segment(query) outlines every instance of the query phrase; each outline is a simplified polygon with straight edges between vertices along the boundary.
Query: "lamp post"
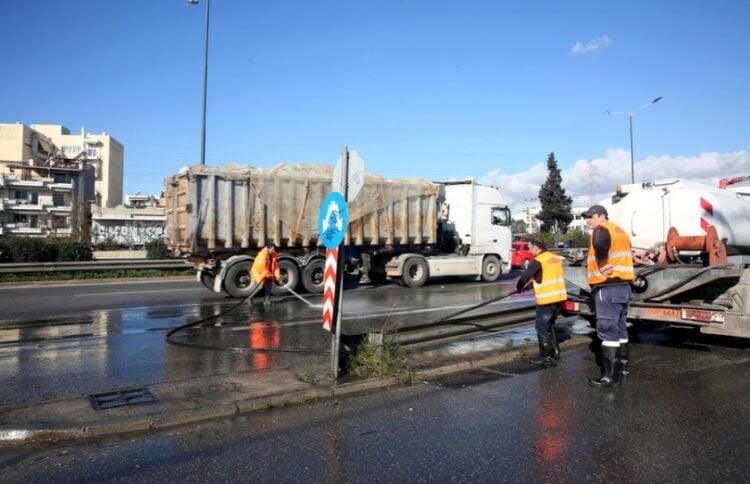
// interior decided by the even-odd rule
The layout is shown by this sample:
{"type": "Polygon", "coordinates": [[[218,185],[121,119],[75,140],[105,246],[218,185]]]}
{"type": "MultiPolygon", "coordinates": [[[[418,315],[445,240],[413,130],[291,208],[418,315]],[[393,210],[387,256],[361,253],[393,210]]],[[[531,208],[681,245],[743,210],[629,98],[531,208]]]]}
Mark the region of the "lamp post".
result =
{"type": "MultiPolygon", "coordinates": [[[[200,164],[205,166],[206,123],[207,88],[208,58],[209,26],[210,0],[205,0],[206,5],[205,22],[205,35],[204,58],[203,88],[202,109],[202,120],[201,143],[201,153],[200,164]]],[[[191,4],[197,5],[200,0],[186,0],[191,4]]]]}
{"type": "Polygon", "coordinates": [[[631,173],[631,183],[635,183],[634,178],[634,162],[633,139],[633,115],[637,112],[661,100],[663,98],[660,96],[647,103],[629,112],[617,112],[605,111],[605,114],[612,115],[627,115],[629,118],[630,140],[631,173]]]}
{"type": "Polygon", "coordinates": [[[532,223],[531,210],[530,204],[539,200],[535,197],[533,198],[525,198],[524,201],[527,204],[524,210],[526,214],[527,229],[527,233],[532,233],[532,229],[534,228],[532,223]]]}

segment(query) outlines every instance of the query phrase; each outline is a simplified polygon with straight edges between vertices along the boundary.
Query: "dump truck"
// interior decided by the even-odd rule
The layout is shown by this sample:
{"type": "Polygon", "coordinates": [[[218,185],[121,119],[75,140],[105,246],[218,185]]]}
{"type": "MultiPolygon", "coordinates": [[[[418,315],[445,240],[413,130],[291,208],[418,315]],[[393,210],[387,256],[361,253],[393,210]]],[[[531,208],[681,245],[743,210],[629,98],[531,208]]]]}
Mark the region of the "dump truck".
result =
{"type": "MultiPolygon", "coordinates": [[[[632,284],[633,296],[628,313],[628,321],[636,325],[644,322],[696,327],[703,333],[746,338],[750,337],[750,181],[746,176],[722,180],[718,188],[686,180],[673,179],[619,186],[611,199],[601,202],[608,209],[609,219],[625,230],[630,235],[634,256],[636,277],[632,284]]],[[[565,304],[567,314],[576,314],[593,321],[595,313],[590,297],[591,289],[586,280],[586,264],[581,268],[566,268],[566,280],[582,289],[579,294],[572,294],[565,304]]]]}
{"type": "MultiPolygon", "coordinates": [[[[276,295],[303,289],[310,293],[322,293],[325,250],[319,234],[318,222],[322,201],[331,192],[333,166],[314,164],[280,164],[270,169],[230,164],[221,168],[202,165],[185,168],[165,181],[166,225],[166,245],[173,255],[186,257],[197,269],[197,277],[206,287],[216,292],[224,291],[235,298],[247,297],[255,289],[250,274],[251,265],[258,252],[269,243],[277,245],[282,283],[273,289],[276,295]]],[[[511,214],[498,189],[471,181],[437,183],[419,179],[387,179],[375,174],[365,174],[362,187],[354,200],[348,202],[348,226],[344,236],[346,271],[363,281],[382,282],[390,279],[408,287],[419,287],[433,276],[472,276],[479,280],[494,281],[501,273],[510,271],[511,214]]]]}

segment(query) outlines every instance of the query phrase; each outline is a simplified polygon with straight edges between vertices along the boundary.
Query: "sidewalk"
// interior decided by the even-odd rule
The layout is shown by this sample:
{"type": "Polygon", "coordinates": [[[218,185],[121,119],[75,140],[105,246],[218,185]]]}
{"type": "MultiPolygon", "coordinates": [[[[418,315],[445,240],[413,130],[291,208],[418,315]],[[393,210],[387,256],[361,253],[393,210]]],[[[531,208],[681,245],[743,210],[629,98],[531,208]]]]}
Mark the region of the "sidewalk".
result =
{"type": "MultiPolygon", "coordinates": [[[[402,378],[371,379],[358,381],[334,382],[331,375],[329,355],[322,357],[306,370],[304,378],[288,367],[233,373],[151,384],[146,387],[156,401],[100,410],[96,410],[87,395],[0,409],[0,448],[77,439],[86,439],[117,434],[157,430],[215,419],[220,419],[271,408],[341,398],[390,386],[408,383],[402,378]]],[[[533,327],[523,327],[423,349],[407,349],[408,364],[414,370],[410,379],[424,380],[511,361],[536,352],[536,339],[533,327]]],[[[574,324],[561,325],[570,336],[560,343],[562,350],[590,342],[589,338],[575,334],[583,331],[574,324]]]]}

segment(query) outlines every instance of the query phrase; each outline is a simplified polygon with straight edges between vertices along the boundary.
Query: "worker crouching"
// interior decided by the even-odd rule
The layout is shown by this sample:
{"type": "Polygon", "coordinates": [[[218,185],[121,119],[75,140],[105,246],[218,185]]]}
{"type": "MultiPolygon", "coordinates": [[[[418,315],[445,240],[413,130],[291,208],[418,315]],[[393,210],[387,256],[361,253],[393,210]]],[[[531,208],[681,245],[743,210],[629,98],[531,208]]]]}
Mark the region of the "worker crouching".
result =
{"type": "Polygon", "coordinates": [[[275,244],[271,243],[259,252],[254,261],[251,270],[251,275],[253,279],[258,286],[255,291],[258,291],[262,286],[265,294],[264,305],[271,305],[270,297],[273,285],[281,280],[281,276],[278,261],[278,253],[275,244]]]}

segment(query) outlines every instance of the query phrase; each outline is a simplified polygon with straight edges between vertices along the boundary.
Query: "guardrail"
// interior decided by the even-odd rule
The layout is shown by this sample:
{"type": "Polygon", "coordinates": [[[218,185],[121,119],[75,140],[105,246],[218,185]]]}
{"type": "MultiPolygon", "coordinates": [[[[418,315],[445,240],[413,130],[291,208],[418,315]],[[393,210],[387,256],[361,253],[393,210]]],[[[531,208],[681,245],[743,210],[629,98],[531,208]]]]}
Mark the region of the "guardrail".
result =
{"type": "Polygon", "coordinates": [[[150,260],[143,259],[129,260],[108,260],[102,261],[68,262],[24,263],[0,263],[0,274],[19,273],[62,272],[115,270],[122,269],[126,270],[131,269],[148,269],[175,270],[192,268],[193,266],[184,259],[150,260]]]}
{"type": "Polygon", "coordinates": [[[400,328],[391,335],[392,339],[400,345],[412,345],[420,343],[431,342],[458,337],[463,337],[473,334],[496,331],[503,329],[507,329],[518,326],[524,326],[533,324],[535,315],[535,307],[532,299],[527,307],[513,308],[493,311],[489,313],[437,322],[400,328]]]}

